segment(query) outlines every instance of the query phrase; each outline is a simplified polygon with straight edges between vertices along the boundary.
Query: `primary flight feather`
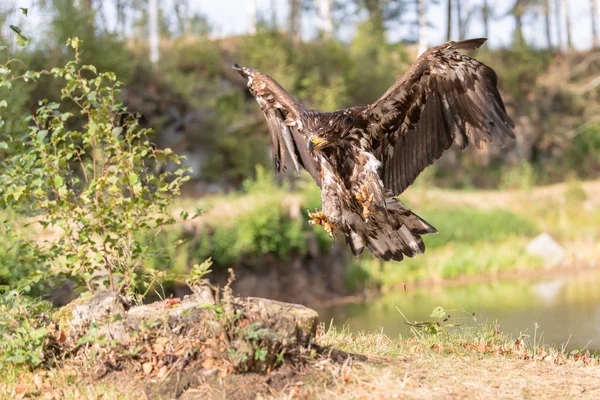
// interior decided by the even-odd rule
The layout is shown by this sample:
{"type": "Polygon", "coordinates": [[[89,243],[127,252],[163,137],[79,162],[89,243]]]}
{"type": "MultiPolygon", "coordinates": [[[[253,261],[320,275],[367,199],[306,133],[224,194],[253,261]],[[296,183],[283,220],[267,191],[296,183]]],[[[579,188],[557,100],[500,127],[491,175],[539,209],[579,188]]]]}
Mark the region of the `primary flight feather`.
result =
{"type": "Polygon", "coordinates": [[[479,48],[487,39],[472,39],[458,42],[449,42],[430,49],[421,55],[408,71],[400,78],[373,104],[324,113],[307,109],[268,75],[250,68],[233,66],[248,82],[248,88],[259,104],[266,118],[273,149],[274,167],[279,172],[284,169],[288,157],[298,173],[301,166],[310,174],[322,191],[322,210],[309,213],[312,224],[320,224],[331,234],[342,232],[354,255],[360,255],[366,246],[377,258],[397,261],[423,253],[425,249],[421,235],[437,232],[435,228],[412,212],[395,197],[404,191],[424,169],[436,160],[454,143],[464,149],[470,142],[479,148],[483,142],[501,145],[514,138],[511,122],[497,88],[497,77],[493,70],[482,63],[459,52],[479,48]]]}

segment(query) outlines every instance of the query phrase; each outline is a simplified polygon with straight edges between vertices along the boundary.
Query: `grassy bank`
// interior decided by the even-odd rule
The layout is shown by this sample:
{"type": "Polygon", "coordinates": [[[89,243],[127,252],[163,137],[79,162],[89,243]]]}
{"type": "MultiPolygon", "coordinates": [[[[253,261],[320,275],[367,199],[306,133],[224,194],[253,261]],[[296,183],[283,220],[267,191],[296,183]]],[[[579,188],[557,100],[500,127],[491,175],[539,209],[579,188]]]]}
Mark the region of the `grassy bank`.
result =
{"type": "MultiPolygon", "coordinates": [[[[600,390],[595,383],[599,372],[598,359],[585,352],[566,352],[559,348],[546,348],[530,337],[513,337],[503,334],[498,326],[483,325],[471,328],[442,328],[436,335],[415,330],[411,336],[394,338],[381,334],[367,334],[321,327],[321,333],[316,340],[312,354],[263,374],[221,372],[218,379],[211,379],[209,373],[201,385],[187,388],[181,397],[188,399],[201,398],[327,399],[432,398],[485,399],[502,397],[507,398],[555,399],[568,398],[597,398],[600,390]]],[[[125,386],[136,389],[127,389],[110,378],[90,379],[91,371],[69,367],[44,369],[35,371],[7,368],[0,378],[0,397],[5,398],[85,399],[126,399],[155,398],[153,394],[140,389],[149,380],[141,375],[125,386]]]]}
{"type": "MultiPolygon", "coordinates": [[[[367,251],[359,258],[353,258],[347,248],[344,252],[348,267],[343,278],[348,289],[373,288],[385,291],[397,290],[402,284],[433,283],[478,276],[498,276],[504,273],[525,273],[551,267],[538,258],[528,255],[525,250],[528,243],[541,232],[547,232],[567,250],[565,264],[577,267],[592,265],[600,262],[597,244],[600,240],[600,206],[596,199],[600,197],[600,181],[585,183],[573,182],[527,190],[499,191],[464,191],[429,188],[420,183],[400,197],[416,212],[439,230],[438,234],[425,236],[426,253],[413,259],[385,263],[370,256],[367,251]]],[[[320,207],[320,192],[314,184],[300,180],[293,186],[275,186],[269,173],[260,172],[256,180],[246,182],[243,192],[197,199],[181,199],[174,206],[173,213],[178,215],[182,209],[192,214],[197,207],[205,211],[198,219],[164,231],[156,242],[156,249],[169,248],[170,244],[180,241],[181,245],[171,249],[167,257],[151,257],[148,262],[167,272],[186,273],[192,265],[212,256],[215,271],[226,271],[229,267],[250,269],[275,264],[286,266],[293,257],[316,257],[329,253],[335,243],[343,247],[343,239],[335,242],[319,227],[312,227],[307,222],[306,210],[320,207]]],[[[0,280],[8,283],[25,273],[36,256],[27,256],[5,240],[0,246],[11,251],[1,252],[0,280]]]]}
{"type": "MultiPolygon", "coordinates": [[[[600,207],[596,200],[600,190],[600,182],[572,182],[553,186],[511,191],[463,191],[429,188],[419,185],[400,197],[416,212],[439,230],[438,234],[425,236],[427,250],[424,255],[398,262],[385,263],[372,257],[367,252],[357,259],[348,252],[348,268],[345,279],[348,288],[367,287],[391,290],[405,283],[439,282],[472,276],[496,276],[506,272],[528,272],[551,267],[538,258],[527,254],[525,248],[532,239],[542,232],[547,232],[566,249],[568,256],[564,263],[580,266],[592,265],[598,261],[595,245],[600,238],[600,207]]],[[[320,227],[312,227],[307,224],[306,210],[320,206],[320,195],[317,188],[310,184],[300,184],[296,190],[275,187],[263,179],[248,185],[246,193],[204,199],[197,203],[190,200],[181,203],[180,207],[185,208],[198,203],[206,212],[197,222],[199,238],[194,248],[184,253],[191,254],[194,262],[211,255],[219,268],[251,262],[262,262],[265,256],[285,262],[290,255],[307,253],[309,241],[316,238],[321,252],[327,252],[333,243],[320,227]]]]}

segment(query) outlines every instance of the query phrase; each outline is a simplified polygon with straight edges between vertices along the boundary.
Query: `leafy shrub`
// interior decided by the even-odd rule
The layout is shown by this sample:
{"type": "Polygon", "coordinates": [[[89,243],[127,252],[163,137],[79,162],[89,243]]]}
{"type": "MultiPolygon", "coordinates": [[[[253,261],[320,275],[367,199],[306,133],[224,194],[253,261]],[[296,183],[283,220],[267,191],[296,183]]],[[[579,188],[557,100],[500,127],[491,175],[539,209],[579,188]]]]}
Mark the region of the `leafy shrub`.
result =
{"type": "Polygon", "coordinates": [[[97,73],[95,66],[80,64],[79,39],[74,39],[67,42],[75,51],[75,61],[70,61],[62,68],[54,68],[50,71],[28,72],[23,76],[34,80],[48,74],[63,84],[61,102],[40,101],[36,114],[28,118],[27,134],[17,146],[17,152],[6,161],[0,181],[0,198],[4,205],[23,213],[44,228],[52,227],[56,232],[55,238],[47,240],[44,244],[48,260],[54,272],[63,273],[84,283],[92,293],[98,284],[123,292],[131,292],[138,278],[152,240],[166,226],[176,221],[167,210],[174,197],[180,193],[180,187],[188,178],[186,168],[177,168],[182,159],[169,149],[157,149],[150,141],[151,131],[139,126],[139,116],[129,113],[119,100],[119,83],[113,73],[97,73]],[[149,241],[139,241],[139,232],[151,232],[149,241]],[[75,107],[80,115],[78,120],[73,113],[63,111],[68,107],[75,107]],[[167,166],[167,171],[159,172],[167,166]]]}
{"type": "Polygon", "coordinates": [[[517,189],[525,191],[530,190],[534,187],[537,181],[537,176],[533,165],[525,161],[524,161],[515,166],[507,166],[502,169],[500,188],[505,189],[517,189]]]}
{"type": "Polygon", "coordinates": [[[46,327],[50,321],[51,306],[49,302],[37,300],[15,291],[11,291],[5,286],[0,288],[0,371],[8,364],[29,366],[34,367],[39,365],[45,360],[46,356],[44,352],[46,339],[48,331],[46,327]]]}

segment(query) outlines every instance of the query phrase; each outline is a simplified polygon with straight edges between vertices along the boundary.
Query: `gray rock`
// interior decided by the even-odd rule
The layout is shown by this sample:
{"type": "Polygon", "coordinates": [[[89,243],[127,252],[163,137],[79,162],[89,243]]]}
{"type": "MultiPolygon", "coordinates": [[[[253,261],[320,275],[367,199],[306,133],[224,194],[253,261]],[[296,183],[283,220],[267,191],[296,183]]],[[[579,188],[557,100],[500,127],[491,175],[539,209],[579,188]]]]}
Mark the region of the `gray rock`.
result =
{"type": "Polygon", "coordinates": [[[101,292],[90,298],[79,299],[66,306],[57,314],[56,321],[62,329],[67,331],[72,346],[76,344],[81,337],[97,335],[122,344],[130,344],[139,330],[154,330],[164,337],[187,336],[191,331],[196,338],[207,338],[224,337],[228,329],[234,329],[230,333],[239,337],[233,349],[239,348],[239,354],[244,355],[243,359],[249,358],[247,341],[247,337],[254,337],[264,343],[266,348],[278,349],[290,346],[290,348],[308,346],[315,334],[319,316],[316,311],[300,305],[259,298],[235,298],[227,304],[215,304],[213,293],[198,287],[194,294],[185,297],[180,301],[176,299],[132,307],[128,311],[121,297],[111,292],[101,292]],[[232,323],[242,317],[251,322],[238,330],[232,323]]]}
{"type": "Polygon", "coordinates": [[[547,233],[542,233],[531,241],[526,248],[527,253],[542,258],[547,265],[555,266],[564,262],[566,257],[566,250],[547,233]]]}

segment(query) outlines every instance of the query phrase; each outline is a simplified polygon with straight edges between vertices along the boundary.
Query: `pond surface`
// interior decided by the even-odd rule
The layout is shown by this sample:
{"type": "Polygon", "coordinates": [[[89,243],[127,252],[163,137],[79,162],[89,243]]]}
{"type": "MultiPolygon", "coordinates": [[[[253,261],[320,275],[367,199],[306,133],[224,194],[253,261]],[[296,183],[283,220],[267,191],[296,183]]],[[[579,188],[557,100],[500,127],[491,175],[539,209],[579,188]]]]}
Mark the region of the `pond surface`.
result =
{"type": "Polygon", "coordinates": [[[432,321],[430,314],[435,307],[442,306],[451,316],[450,323],[474,326],[480,323],[497,321],[503,332],[516,335],[523,333],[534,337],[535,324],[538,323],[537,338],[542,335],[542,344],[559,346],[568,342],[568,349],[581,349],[600,350],[600,271],[591,270],[547,279],[504,281],[443,287],[412,289],[388,295],[366,304],[347,304],[318,310],[322,321],[333,321],[333,325],[340,327],[345,325],[352,330],[376,332],[382,331],[389,336],[410,335],[410,329],[397,308],[411,321],[432,321]]]}

